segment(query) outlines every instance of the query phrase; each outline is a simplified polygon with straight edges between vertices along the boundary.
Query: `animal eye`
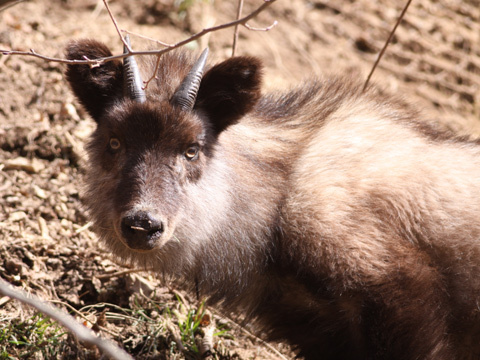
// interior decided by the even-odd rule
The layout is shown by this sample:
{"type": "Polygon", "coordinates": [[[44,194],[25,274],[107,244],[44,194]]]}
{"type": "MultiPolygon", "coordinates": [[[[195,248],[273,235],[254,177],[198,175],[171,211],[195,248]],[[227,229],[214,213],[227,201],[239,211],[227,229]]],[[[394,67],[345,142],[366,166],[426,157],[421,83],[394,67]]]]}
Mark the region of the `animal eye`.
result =
{"type": "Polygon", "coordinates": [[[112,150],[117,150],[121,147],[121,143],[120,143],[119,139],[112,137],[109,142],[109,145],[112,150]]]}
{"type": "Polygon", "coordinates": [[[195,160],[198,156],[199,148],[197,145],[193,145],[189,147],[188,147],[184,154],[185,158],[190,161],[195,160]]]}

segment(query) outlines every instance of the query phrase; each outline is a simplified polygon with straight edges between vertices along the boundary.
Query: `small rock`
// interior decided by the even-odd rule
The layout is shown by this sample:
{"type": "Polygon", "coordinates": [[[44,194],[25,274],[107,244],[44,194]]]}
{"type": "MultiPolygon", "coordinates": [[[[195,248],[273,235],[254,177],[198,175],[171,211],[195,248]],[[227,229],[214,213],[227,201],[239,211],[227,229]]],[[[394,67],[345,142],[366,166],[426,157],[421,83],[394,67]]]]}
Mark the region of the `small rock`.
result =
{"type": "Polygon", "coordinates": [[[9,220],[13,222],[17,222],[27,218],[27,214],[25,212],[21,211],[17,211],[12,213],[9,215],[9,220]]]}

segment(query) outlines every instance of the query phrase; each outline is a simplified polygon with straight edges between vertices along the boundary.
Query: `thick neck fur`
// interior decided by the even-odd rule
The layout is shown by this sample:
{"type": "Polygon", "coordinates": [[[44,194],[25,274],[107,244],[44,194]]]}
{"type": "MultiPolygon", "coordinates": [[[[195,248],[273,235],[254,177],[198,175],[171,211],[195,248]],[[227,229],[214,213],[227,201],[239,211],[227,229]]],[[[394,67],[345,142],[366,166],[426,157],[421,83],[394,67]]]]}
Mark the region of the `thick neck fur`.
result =
{"type": "Polygon", "coordinates": [[[257,294],[264,281],[262,274],[266,272],[272,260],[272,250],[282,199],[282,190],[286,183],[287,170],[283,167],[279,168],[270,163],[272,158],[278,158],[278,154],[282,152],[282,144],[273,144],[269,141],[269,146],[257,142],[258,133],[265,130],[258,127],[254,129],[244,125],[237,125],[226,131],[220,138],[213,157],[201,180],[190,189],[191,203],[180,222],[177,234],[180,239],[185,239],[195,245],[193,263],[183,269],[188,280],[196,280],[200,292],[212,296],[211,301],[227,301],[232,305],[237,302],[248,303],[248,293],[257,294]]]}

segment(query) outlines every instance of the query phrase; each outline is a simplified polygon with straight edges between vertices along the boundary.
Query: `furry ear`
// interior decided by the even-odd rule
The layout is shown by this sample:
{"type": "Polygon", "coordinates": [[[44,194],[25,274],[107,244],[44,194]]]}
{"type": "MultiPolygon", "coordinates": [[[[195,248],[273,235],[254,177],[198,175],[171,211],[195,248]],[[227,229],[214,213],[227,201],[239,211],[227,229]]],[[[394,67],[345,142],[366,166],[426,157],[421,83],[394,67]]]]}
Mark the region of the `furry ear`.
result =
{"type": "MultiPolygon", "coordinates": [[[[123,91],[123,70],[121,61],[111,61],[96,67],[92,67],[88,65],[77,65],[69,64],[66,71],[66,77],[76,97],[96,122],[98,122],[105,110],[116,100],[122,97],[123,91]]],[[[112,54],[105,44],[92,40],[83,39],[85,40],[74,41],[69,43],[66,49],[66,57],[70,60],[84,60],[85,58],[92,59],[111,56],[112,54]]]]}
{"type": "Polygon", "coordinates": [[[195,106],[195,109],[199,109],[206,113],[211,122],[214,130],[219,133],[236,122],[253,108],[261,95],[261,91],[262,67],[259,59],[251,57],[235,57],[227,60],[211,68],[203,77],[199,90],[195,106]]]}

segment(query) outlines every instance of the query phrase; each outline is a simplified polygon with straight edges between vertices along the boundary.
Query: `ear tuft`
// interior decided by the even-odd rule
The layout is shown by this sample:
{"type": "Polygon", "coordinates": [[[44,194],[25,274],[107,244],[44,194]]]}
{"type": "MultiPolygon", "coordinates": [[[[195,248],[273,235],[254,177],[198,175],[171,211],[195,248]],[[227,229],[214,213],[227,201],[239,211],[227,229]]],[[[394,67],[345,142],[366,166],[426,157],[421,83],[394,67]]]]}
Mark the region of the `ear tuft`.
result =
{"type": "Polygon", "coordinates": [[[261,96],[261,90],[262,68],[260,60],[252,57],[235,57],[227,60],[211,68],[203,77],[198,94],[195,108],[203,110],[209,117],[215,131],[219,133],[236,122],[253,108],[261,96]]]}
{"type": "MultiPolygon", "coordinates": [[[[98,66],[92,67],[88,65],[80,65],[68,64],[66,72],[66,77],[76,97],[92,117],[97,122],[109,105],[122,96],[123,72],[121,61],[111,61],[98,66]]],[[[94,59],[111,56],[112,54],[105,44],[92,40],[86,40],[73,41],[68,44],[66,48],[66,57],[70,60],[75,60],[94,59]]]]}

